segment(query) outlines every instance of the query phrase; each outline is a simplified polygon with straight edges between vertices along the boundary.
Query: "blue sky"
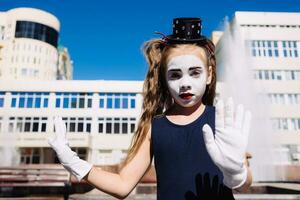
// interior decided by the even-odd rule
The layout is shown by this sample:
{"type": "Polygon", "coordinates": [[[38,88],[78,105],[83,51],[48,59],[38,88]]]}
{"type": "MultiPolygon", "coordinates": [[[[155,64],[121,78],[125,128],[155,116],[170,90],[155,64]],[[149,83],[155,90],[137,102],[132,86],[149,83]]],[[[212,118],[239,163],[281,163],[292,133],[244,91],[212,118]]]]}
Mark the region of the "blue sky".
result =
{"type": "Polygon", "coordinates": [[[205,0],[180,0],[153,0],[149,1],[135,0],[113,0],[115,1],[88,0],[0,0],[0,11],[4,11],[18,7],[32,7],[42,9],[55,15],[60,21],[61,25],[60,38],[59,43],[67,47],[74,62],[74,79],[93,80],[101,79],[110,80],[144,80],[147,70],[147,66],[141,50],[142,45],[146,40],[157,37],[153,32],[158,31],[168,34],[172,33],[172,19],[176,17],[201,17],[203,21],[203,34],[210,37],[212,30],[219,30],[222,26],[222,22],[225,16],[232,18],[235,11],[262,11],[285,12],[300,12],[300,0],[205,0]]]}

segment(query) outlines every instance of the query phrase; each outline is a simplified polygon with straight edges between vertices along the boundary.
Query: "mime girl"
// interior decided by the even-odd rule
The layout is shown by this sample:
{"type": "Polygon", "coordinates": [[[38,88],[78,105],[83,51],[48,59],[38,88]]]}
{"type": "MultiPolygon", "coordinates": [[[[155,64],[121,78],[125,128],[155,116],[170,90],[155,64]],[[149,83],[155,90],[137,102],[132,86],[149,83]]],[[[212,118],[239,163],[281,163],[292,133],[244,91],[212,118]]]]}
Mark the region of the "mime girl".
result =
{"type": "Polygon", "coordinates": [[[144,47],[144,53],[150,67],[144,82],[142,113],[138,126],[133,138],[131,147],[119,173],[111,173],[94,166],[78,157],[76,153],[71,150],[66,139],[66,128],[60,116],[54,119],[56,138],[48,141],[56,153],[62,165],[79,179],[83,179],[100,190],[120,199],[126,198],[134,188],[149,168],[153,158],[157,176],[157,200],[189,200],[234,199],[232,189],[239,191],[244,191],[251,185],[252,179],[251,172],[245,161],[245,152],[247,145],[251,114],[240,105],[234,110],[233,99],[228,99],[225,104],[221,99],[214,108],[214,103],[216,85],[216,68],[215,51],[213,43],[201,34],[201,20],[197,18],[174,18],[173,23],[173,34],[159,39],[154,39],[147,42],[144,47]]]}

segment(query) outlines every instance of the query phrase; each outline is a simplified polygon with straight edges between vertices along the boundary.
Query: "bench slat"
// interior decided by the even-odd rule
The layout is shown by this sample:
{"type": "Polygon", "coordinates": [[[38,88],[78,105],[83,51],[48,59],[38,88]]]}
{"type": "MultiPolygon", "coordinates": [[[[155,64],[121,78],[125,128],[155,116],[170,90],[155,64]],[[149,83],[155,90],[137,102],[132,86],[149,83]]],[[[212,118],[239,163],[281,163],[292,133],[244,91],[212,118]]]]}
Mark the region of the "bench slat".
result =
{"type": "Polygon", "coordinates": [[[47,166],[40,165],[34,166],[28,165],[30,166],[7,167],[0,167],[0,187],[34,187],[38,186],[45,187],[64,187],[66,183],[70,183],[70,173],[66,170],[60,165],[45,165],[47,166]]]}

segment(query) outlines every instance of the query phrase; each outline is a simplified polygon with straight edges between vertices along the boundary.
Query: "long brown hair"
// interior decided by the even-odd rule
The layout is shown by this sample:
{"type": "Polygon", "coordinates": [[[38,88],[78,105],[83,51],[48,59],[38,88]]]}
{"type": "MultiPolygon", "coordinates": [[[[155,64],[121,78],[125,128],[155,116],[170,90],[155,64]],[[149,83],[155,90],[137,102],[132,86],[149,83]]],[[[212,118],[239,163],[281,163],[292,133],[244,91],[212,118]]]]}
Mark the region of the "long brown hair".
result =
{"type": "MultiPolygon", "coordinates": [[[[143,87],[143,95],[142,114],[139,120],[137,128],[132,139],[130,147],[126,159],[120,164],[122,169],[136,154],[139,148],[146,137],[147,134],[151,125],[152,118],[157,115],[161,114],[166,110],[171,107],[172,103],[172,98],[168,90],[166,83],[165,76],[166,60],[169,53],[172,49],[177,47],[178,44],[170,45],[166,45],[162,39],[153,39],[148,41],[144,44],[143,49],[144,55],[149,65],[149,69],[146,76],[143,87]]],[[[213,105],[213,101],[215,96],[216,80],[216,61],[214,52],[215,48],[214,44],[208,39],[207,39],[200,44],[192,44],[194,45],[202,47],[205,51],[207,58],[207,65],[212,67],[212,76],[211,83],[207,86],[206,90],[202,99],[203,104],[208,105],[213,105]]]]}

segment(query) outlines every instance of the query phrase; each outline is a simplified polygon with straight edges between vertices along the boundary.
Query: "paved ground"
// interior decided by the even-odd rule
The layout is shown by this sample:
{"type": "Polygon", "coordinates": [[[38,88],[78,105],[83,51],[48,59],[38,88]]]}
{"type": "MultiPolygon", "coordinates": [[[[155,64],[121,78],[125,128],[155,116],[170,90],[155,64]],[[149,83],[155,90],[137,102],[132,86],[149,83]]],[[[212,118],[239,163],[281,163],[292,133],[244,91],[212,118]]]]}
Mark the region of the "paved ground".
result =
{"type": "MultiPolygon", "coordinates": [[[[69,199],[72,200],[115,200],[118,199],[107,195],[101,195],[97,196],[87,195],[71,195],[69,199]]],[[[156,200],[156,195],[131,195],[127,197],[126,200],[156,200]]]]}
{"type": "MultiPolygon", "coordinates": [[[[245,194],[241,195],[235,195],[235,199],[238,200],[300,200],[300,195],[279,195],[259,194],[254,194],[250,195],[245,194]]],[[[71,195],[69,199],[72,200],[116,200],[117,198],[102,194],[98,195],[97,195],[76,194],[72,195],[71,195]]],[[[0,200],[63,200],[63,198],[57,197],[28,197],[24,198],[0,198],[0,200]]],[[[125,200],[155,200],[157,196],[153,195],[131,195],[125,200]]]]}
{"type": "Polygon", "coordinates": [[[0,200],[64,200],[64,198],[62,197],[21,197],[17,198],[13,197],[0,197],[0,200]]]}
{"type": "MultiPolygon", "coordinates": [[[[236,194],[234,195],[236,200],[300,200],[300,194],[296,194],[299,193],[300,189],[300,184],[296,184],[292,183],[291,184],[285,183],[286,184],[278,183],[255,183],[257,184],[253,184],[253,185],[262,187],[267,185],[267,186],[275,188],[287,189],[287,190],[296,192],[293,194],[236,194]]],[[[91,191],[84,194],[76,194],[70,195],[70,200],[115,200],[118,198],[115,198],[104,193],[99,190],[95,189],[91,190],[91,191]]],[[[134,193],[131,194],[131,195],[126,198],[126,200],[156,200],[156,195],[155,193],[134,195],[134,193]]]]}
{"type": "MultiPolygon", "coordinates": [[[[244,195],[235,195],[235,199],[238,200],[300,200],[300,195],[276,195],[262,194],[246,195],[242,194],[244,195]]],[[[68,199],[73,200],[115,200],[117,199],[106,195],[104,195],[94,196],[90,195],[73,195],[68,199]]],[[[157,196],[153,195],[132,195],[125,199],[128,200],[155,200],[157,196]]]]}
{"type": "MultiPolygon", "coordinates": [[[[300,194],[296,195],[297,194],[235,194],[235,199],[238,200],[300,200],[300,194]]],[[[83,194],[76,194],[70,195],[69,199],[72,200],[114,200],[118,199],[104,193],[99,190],[95,189],[83,194]]],[[[284,183],[286,184],[277,183],[273,184],[268,182],[267,186],[271,186],[274,188],[278,188],[287,189],[291,191],[298,192],[299,194],[300,188],[300,184],[290,184],[284,183]]],[[[126,200],[156,200],[156,195],[155,193],[149,194],[141,194],[135,195],[134,192],[131,195],[126,198],[126,200]]],[[[0,200],[8,199],[9,200],[63,200],[63,198],[61,197],[27,197],[25,198],[0,198],[0,200]]],[[[260,183],[255,185],[256,186],[263,186],[267,184],[263,183],[260,183]]]]}

